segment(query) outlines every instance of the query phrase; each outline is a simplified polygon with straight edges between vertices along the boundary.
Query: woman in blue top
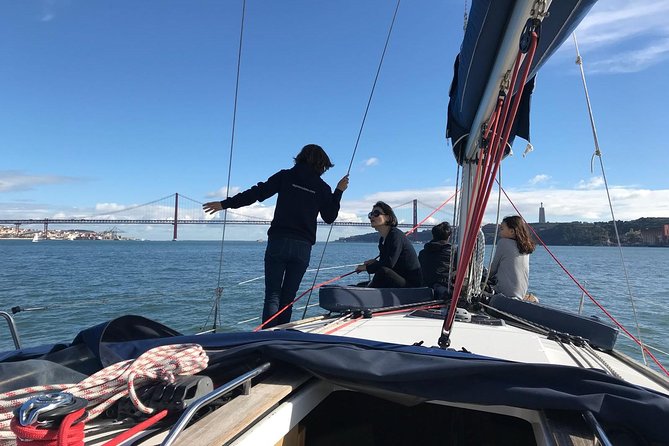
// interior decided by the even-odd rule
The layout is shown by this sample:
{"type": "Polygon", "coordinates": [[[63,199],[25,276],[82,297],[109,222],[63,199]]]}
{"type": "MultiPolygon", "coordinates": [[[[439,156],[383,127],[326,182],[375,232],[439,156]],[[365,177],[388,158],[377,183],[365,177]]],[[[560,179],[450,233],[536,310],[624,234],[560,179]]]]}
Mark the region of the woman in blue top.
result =
{"type": "Polygon", "coordinates": [[[529,283],[529,255],[536,249],[526,222],[520,216],[509,216],[504,218],[500,226],[499,236],[501,237],[497,244],[490,271],[490,277],[496,280],[495,290],[500,293],[510,298],[525,299],[529,283]]]}
{"type": "Polygon", "coordinates": [[[383,202],[379,201],[374,205],[372,210],[368,215],[371,225],[381,236],[379,243],[379,260],[371,259],[356,267],[356,272],[366,271],[374,276],[368,287],[377,288],[391,288],[420,287],[422,280],[419,260],[411,243],[401,230],[397,228],[398,221],[391,207],[383,202]]]}
{"type": "MultiPolygon", "coordinates": [[[[268,231],[268,241],[265,253],[265,298],[262,318],[264,323],[281,309],[293,301],[310,260],[311,249],[316,240],[317,218],[319,214],[326,223],[330,224],[337,218],[342,194],[348,186],[348,174],[339,181],[334,192],[321,178],[322,174],[333,166],[326,152],[318,145],[310,144],[303,147],[299,154],[294,158],[295,165],[290,169],[284,169],[274,174],[266,181],[258,184],[225,200],[205,203],[203,207],[205,211],[212,214],[223,209],[238,208],[266,200],[272,196],[278,194],[273,220],[268,231]]],[[[292,309],[288,308],[269,323],[265,324],[265,328],[290,322],[292,309]]]]}

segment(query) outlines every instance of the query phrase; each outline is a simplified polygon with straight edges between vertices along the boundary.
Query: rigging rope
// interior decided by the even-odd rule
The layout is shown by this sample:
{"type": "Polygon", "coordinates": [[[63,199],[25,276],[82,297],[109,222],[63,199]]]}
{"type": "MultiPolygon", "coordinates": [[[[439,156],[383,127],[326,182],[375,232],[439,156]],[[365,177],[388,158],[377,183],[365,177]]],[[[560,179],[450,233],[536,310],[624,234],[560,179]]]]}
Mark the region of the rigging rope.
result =
{"type": "Polygon", "coordinates": [[[498,240],[499,228],[499,222],[501,210],[501,190],[502,176],[502,166],[500,165],[497,182],[498,186],[498,192],[497,207],[496,212],[495,231],[490,256],[486,278],[484,283],[481,288],[485,290],[489,280],[490,276],[490,272],[496,249],[496,245],[498,240]]]}
{"type": "MultiPolygon", "coordinates": [[[[226,188],[226,199],[229,198],[230,183],[235,135],[239,85],[243,44],[243,38],[244,24],[246,0],[242,0],[242,7],[239,40],[234,99],[232,124],[228,168],[226,188]]],[[[224,259],[225,234],[227,225],[227,208],[224,212],[221,244],[221,248],[220,252],[217,285],[215,292],[215,301],[213,311],[214,315],[213,330],[216,331],[217,326],[220,325],[220,319],[219,308],[223,290],[221,286],[221,281],[224,259]]]]}
{"type": "MultiPolygon", "coordinates": [[[[457,236],[460,229],[456,225],[457,218],[459,217],[458,198],[457,191],[462,189],[460,183],[461,177],[460,164],[457,163],[456,173],[455,190],[456,191],[454,204],[452,221],[451,225],[453,229],[451,236],[451,240],[458,240],[457,236]]],[[[448,275],[447,283],[448,283],[447,289],[449,293],[452,293],[452,280],[455,269],[454,268],[457,252],[457,244],[452,242],[451,243],[451,255],[449,256],[448,275]]]]}
{"type": "MultiPolygon", "coordinates": [[[[579,65],[590,122],[595,149],[591,159],[591,172],[594,170],[592,164],[596,156],[599,159],[600,165],[613,224],[625,279],[629,295],[638,338],[641,341],[640,327],[638,321],[636,307],[622,248],[621,242],[614,212],[602,156],[599,144],[588,90],[581,56],[579,50],[575,32],[572,34],[574,42],[577,57],[576,64],[579,65]]],[[[644,364],[647,365],[647,362],[643,347],[641,351],[644,364]]]]}
{"type": "MultiPolygon", "coordinates": [[[[294,305],[298,300],[308,293],[311,297],[311,292],[315,289],[317,289],[325,285],[341,279],[357,271],[352,271],[350,272],[339,276],[311,287],[282,308],[274,315],[269,319],[254,329],[254,331],[258,331],[271,321],[277,317],[287,309],[294,305]]],[[[457,189],[451,196],[413,228],[406,232],[407,235],[413,232],[435,213],[448,203],[452,199],[457,196],[457,189]]],[[[308,307],[308,300],[305,306],[305,314],[308,307]]],[[[318,269],[316,271],[318,274],[318,269]]]]}
{"type": "MultiPolygon", "coordinates": [[[[359,144],[373,97],[388,46],[392,32],[397,16],[401,1],[402,0],[397,0],[391,23],[388,32],[372,86],[363,116],[356,140],[351,158],[349,164],[346,175],[349,175],[351,170],[352,166],[359,144]]],[[[318,276],[318,271],[322,263],[331,235],[334,226],[331,223],[326,239],[319,262],[314,280],[311,287],[303,315],[302,316],[304,319],[311,297],[311,290],[313,290],[318,276]]]]}
{"type": "Polygon", "coordinates": [[[376,86],[384,60],[398,12],[400,6],[401,0],[398,0],[396,5],[391,23],[388,32],[382,53],[377,69],[365,110],[352,155],[347,171],[349,174],[351,169],[363,131],[367,116],[375,90],[376,86]]]}

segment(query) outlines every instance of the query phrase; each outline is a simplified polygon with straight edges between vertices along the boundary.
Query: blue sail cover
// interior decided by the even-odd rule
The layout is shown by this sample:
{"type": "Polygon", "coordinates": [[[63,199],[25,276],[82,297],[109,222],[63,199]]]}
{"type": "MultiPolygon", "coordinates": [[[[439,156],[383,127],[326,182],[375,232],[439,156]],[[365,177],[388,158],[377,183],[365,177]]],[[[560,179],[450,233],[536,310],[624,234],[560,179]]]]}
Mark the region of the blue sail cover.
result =
{"type": "Polygon", "coordinates": [[[154,347],[171,344],[200,344],[209,356],[209,367],[203,372],[215,378],[220,371],[240,370],[239,374],[267,361],[302,370],[346,388],[379,396],[380,391],[402,396],[413,402],[436,400],[486,405],[503,405],[540,410],[591,411],[604,426],[614,426],[632,431],[647,442],[665,443],[669,441],[665,425],[657,420],[669,420],[669,396],[628,383],[598,370],[564,366],[519,363],[486,357],[466,352],[459,352],[419,346],[407,346],[368,340],[290,331],[265,331],[254,333],[231,333],[183,336],[155,322],[136,316],[126,316],[84,331],[68,346],[61,345],[38,350],[0,353],[0,393],[32,385],[46,384],[43,380],[47,375],[51,382],[68,383],[76,375],[82,379],[100,368],[123,360],[134,359],[154,347]],[[44,367],[50,363],[53,373],[45,374],[44,367]],[[69,374],[58,377],[63,371],[69,374]]]}
{"type": "MultiPolygon", "coordinates": [[[[507,25],[516,0],[473,0],[460,53],[456,59],[448,109],[447,137],[451,139],[456,160],[461,164],[469,133],[494,65],[500,45],[507,31],[507,25]]],[[[529,141],[529,105],[536,72],[574,30],[597,0],[553,0],[550,5],[549,14],[542,22],[537,49],[518,113],[511,133],[510,140],[516,135],[529,141]]]]}

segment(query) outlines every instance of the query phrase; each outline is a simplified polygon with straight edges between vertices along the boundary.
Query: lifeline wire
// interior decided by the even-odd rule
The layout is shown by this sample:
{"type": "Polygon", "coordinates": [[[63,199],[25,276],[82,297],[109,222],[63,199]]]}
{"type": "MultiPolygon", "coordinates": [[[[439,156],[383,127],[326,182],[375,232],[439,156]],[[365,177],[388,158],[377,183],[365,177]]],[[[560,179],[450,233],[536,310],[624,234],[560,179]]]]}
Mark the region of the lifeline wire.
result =
{"type": "MultiPolygon", "coordinates": [[[[367,115],[372,101],[376,86],[380,73],[388,46],[399,8],[401,0],[398,0],[396,5],[383,50],[377,69],[365,110],[354,148],[347,171],[347,175],[349,175],[357,150],[365,124],[367,115]]],[[[332,233],[333,226],[331,223],[328,233],[322,252],[312,286],[309,293],[302,318],[306,317],[306,313],[309,303],[318,275],[318,271],[321,265],[332,233]]]]}
{"type": "MultiPolygon", "coordinates": [[[[589,116],[593,137],[595,149],[592,157],[593,161],[595,156],[599,159],[601,172],[604,183],[610,210],[623,270],[633,312],[634,319],[637,332],[637,337],[641,346],[642,359],[645,365],[648,365],[641,336],[637,315],[636,308],[628,273],[626,266],[612,203],[607,179],[603,163],[603,159],[599,145],[597,133],[589,95],[581,56],[579,50],[575,33],[572,33],[577,57],[576,64],[579,65],[589,116]]],[[[592,170],[592,160],[591,162],[591,172],[592,170]]]]}

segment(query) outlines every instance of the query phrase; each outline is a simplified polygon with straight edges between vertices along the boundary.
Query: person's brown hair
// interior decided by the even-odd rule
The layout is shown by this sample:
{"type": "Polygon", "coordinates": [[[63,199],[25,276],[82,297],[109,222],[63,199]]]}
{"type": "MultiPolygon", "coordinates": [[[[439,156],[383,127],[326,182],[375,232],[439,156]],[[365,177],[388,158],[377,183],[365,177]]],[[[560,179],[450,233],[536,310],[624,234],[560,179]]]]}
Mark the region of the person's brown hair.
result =
{"type": "Polygon", "coordinates": [[[330,168],[334,166],[326,153],[321,146],[314,144],[308,144],[303,147],[298,155],[294,158],[295,164],[299,163],[303,163],[308,165],[314,169],[318,175],[321,175],[330,168]]]}
{"type": "Polygon", "coordinates": [[[521,254],[531,254],[535,249],[535,245],[526,222],[519,216],[506,216],[503,220],[507,227],[515,231],[515,239],[518,249],[521,254]]]}
{"type": "Polygon", "coordinates": [[[390,218],[387,222],[387,226],[396,227],[398,224],[398,220],[393,210],[389,205],[381,201],[377,201],[373,207],[378,207],[384,212],[382,213],[390,218]]]}

